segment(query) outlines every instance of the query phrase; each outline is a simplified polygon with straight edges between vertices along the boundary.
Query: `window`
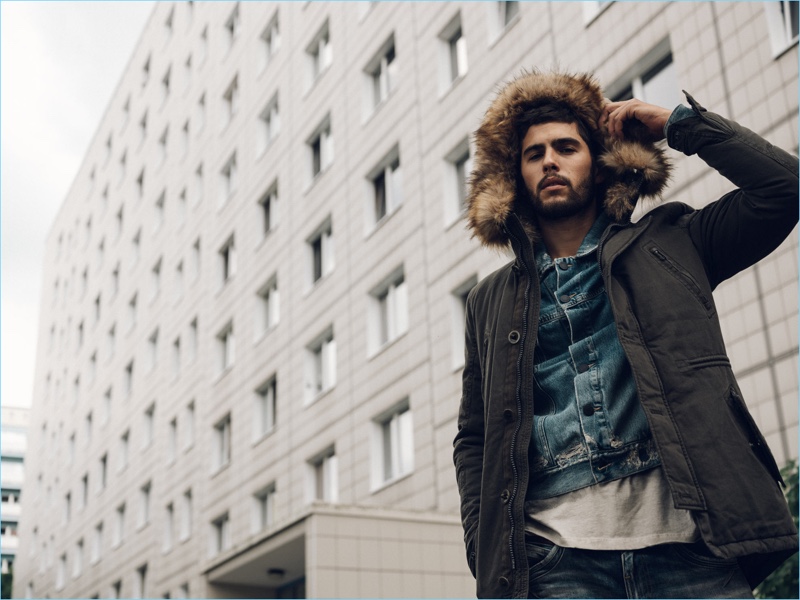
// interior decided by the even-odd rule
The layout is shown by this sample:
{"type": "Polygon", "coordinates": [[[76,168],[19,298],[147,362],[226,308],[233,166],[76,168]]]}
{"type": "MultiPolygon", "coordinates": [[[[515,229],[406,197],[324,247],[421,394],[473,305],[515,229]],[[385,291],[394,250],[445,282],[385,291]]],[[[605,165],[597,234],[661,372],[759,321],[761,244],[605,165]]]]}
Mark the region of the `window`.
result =
{"type": "Polygon", "coordinates": [[[99,292],[93,303],[93,325],[97,325],[100,319],[101,315],[101,295],[99,292]]]}
{"type": "Polygon", "coordinates": [[[201,259],[201,254],[200,247],[201,249],[200,238],[197,238],[191,248],[190,263],[191,277],[192,281],[196,281],[199,277],[200,273],[201,259]]]}
{"type": "Polygon", "coordinates": [[[189,120],[187,119],[181,129],[180,146],[180,156],[181,158],[185,157],[188,151],[189,137],[189,120]]]}
{"type": "Polygon", "coordinates": [[[370,348],[372,353],[376,352],[382,347],[397,338],[408,330],[408,294],[402,265],[370,292],[371,300],[370,304],[371,324],[370,348]]]}
{"type": "Polygon", "coordinates": [[[161,274],[162,260],[160,257],[151,270],[151,301],[155,299],[158,295],[160,291],[161,283],[161,274]]]}
{"type": "Polygon", "coordinates": [[[798,42],[798,2],[790,0],[781,0],[777,2],[763,2],[770,38],[773,56],[777,57],[790,47],[798,42]]]}
{"type": "Polygon", "coordinates": [[[174,12],[174,6],[170,11],[166,20],[164,24],[166,37],[170,38],[173,32],[174,12]]]}
{"type": "Polygon", "coordinates": [[[81,479],[81,488],[79,510],[83,510],[86,506],[88,501],[89,487],[89,476],[87,472],[81,479]]]}
{"type": "Polygon", "coordinates": [[[271,62],[273,58],[280,48],[280,38],[279,29],[278,12],[276,12],[262,33],[260,39],[262,45],[261,60],[259,71],[265,69],[271,62]]]}
{"type": "Polygon", "coordinates": [[[102,521],[95,526],[93,533],[91,552],[90,560],[91,564],[95,564],[100,560],[102,551],[103,523],[102,521]]]}
{"type": "Polygon", "coordinates": [[[193,517],[192,512],[193,508],[192,495],[191,489],[187,489],[181,497],[181,512],[180,535],[181,542],[191,538],[193,517]]]}
{"type": "Polygon", "coordinates": [[[203,182],[203,167],[202,162],[195,171],[194,176],[194,183],[192,199],[193,206],[197,206],[202,200],[203,196],[203,191],[204,187],[203,182]]]}
{"type": "Polygon", "coordinates": [[[72,433],[69,438],[68,443],[68,451],[67,460],[69,465],[73,464],[75,456],[76,438],[74,433],[72,433]]]}
{"type": "Polygon", "coordinates": [[[97,356],[96,350],[90,357],[89,362],[89,372],[88,376],[90,386],[94,381],[96,376],[97,356]]]}
{"type": "Polygon", "coordinates": [[[165,553],[171,551],[173,544],[174,512],[174,508],[172,503],[168,503],[165,508],[164,529],[164,536],[162,549],[165,553]]]}
{"type": "Polygon", "coordinates": [[[223,129],[227,126],[238,111],[239,101],[239,96],[238,75],[233,78],[223,95],[223,112],[221,125],[223,129]]]}
{"type": "Polygon", "coordinates": [[[108,454],[106,453],[101,456],[98,465],[98,475],[97,482],[98,493],[103,491],[106,487],[107,483],[107,476],[108,454]]]}
{"type": "Polygon", "coordinates": [[[82,347],[84,336],[84,325],[82,320],[78,325],[77,330],[77,349],[80,349],[82,347]]]}
{"type": "Polygon", "coordinates": [[[206,26],[202,31],[200,37],[199,63],[199,64],[203,64],[207,56],[208,52],[208,27],[206,26]]]}
{"type": "Polygon", "coordinates": [[[141,486],[139,492],[139,510],[137,523],[137,527],[140,528],[149,523],[150,517],[151,484],[149,481],[141,486]]]}
{"type": "Polygon", "coordinates": [[[218,262],[219,282],[220,286],[225,285],[228,281],[236,272],[237,263],[234,237],[232,234],[218,251],[218,262]]]}
{"type": "Polygon", "coordinates": [[[211,522],[212,529],[210,553],[210,556],[214,556],[229,549],[231,546],[230,523],[229,515],[227,512],[218,517],[211,522]]]}
{"type": "Polygon", "coordinates": [[[180,336],[173,341],[172,348],[172,368],[173,378],[177,378],[180,374],[181,362],[181,349],[180,336]]]}
{"type": "Polygon", "coordinates": [[[174,296],[176,302],[180,300],[183,296],[184,290],[184,272],[183,261],[180,261],[176,266],[175,270],[174,283],[174,296]]]}
{"type": "Polygon", "coordinates": [[[119,449],[118,470],[120,471],[127,467],[128,461],[129,450],[130,442],[130,431],[126,430],[120,437],[119,445],[119,449]]]}
{"type": "Polygon", "coordinates": [[[125,370],[125,396],[130,396],[133,389],[133,360],[126,365],[125,370]]]}
{"type": "Polygon", "coordinates": [[[171,67],[167,69],[161,81],[161,85],[162,103],[166,101],[169,95],[170,91],[171,67]]]}
{"type": "Polygon", "coordinates": [[[178,197],[178,208],[177,215],[178,213],[177,224],[179,227],[185,222],[188,207],[187,192],[186,188],[183,188],[180,193],[178,197]]]}
{"type": "Polygon", "coordinates": [[[195,406],[193,401],[186,405],[184,421],[184,437],[183,446],[185,450],[193,446],[194,438],[195,406]]]}
{"type": "Polygon", "coordinates": [[[64,499],[64,509],[62,522],[65,524],[69,522],[71,514],[71,493],[67,492],[64,499]]]}
{"type": "Polygon", "coordinates": [[[498,23],[501,29],[507,27],[519,13],[519,2],[513,1],[501,0],[496,3],[498,19],[498,23]]]}
{"type": "Polygon", "coordinates": [[[213,466],[215,471],[220,469],[230,463],[231,459],[231,416],[229,412],[219,421],[214,426],[214,449],[213,466]]]}
{"type": "Polygon", "coordinates": [[[234,360],[234,335],[232,322],[228,322],[216,336],[217,346],[217,353],[218,371],[220,374],[232,367],[234,360]]]}
{"type": "Polygon", "coordinates": [[[306,50],[310,60],[311,74],[311,81],[313,82],[325,71],[332,61],[332,48],[330,44],[329,26],[327,21],[318,32],[307,47],[306,50]]]}
{"type": "Polygon", "coordinates": [[[466,311],[466,305],[468,294],[477,283],[477,276],[472,276],[454,289],[451,293],[451,329],[452,333],[451,340],[451,344],[452,366],[454,370],[464,366],[464,343],[466,311]]]}
{"type": "Polygon", "coordinates": [[[146,369],[148,373],[154,369],[157,363],[158,357],[158,336],[159,332],[157,328],[148,339],[148,360],[146,369]]]}
{"type": "Polygon", "coordinates": [[[83,551],[84,543],[82,538],[76,544],[74,553],[73,564],[73,568],[72,577],[76,578],[80,576],[82,572],[83,562],[83,551]]]}
{"type": "Polygon", "coordinates": [[[188,344],[189,348],[189,363],[194,362],[197,356],[198,342],[198,326],[197,317],[190,322],[189,329],[189,340],[188,344]]]}
{"type": "Polygon", "coordinates": [[[150,72],[150,60],[151,62],[150,56],[148,56],[142,68],[142,84],[141,82],[142,87],[145,87],[149,80],[150,72]]]}
{"type": "Polygon", "coordinates": [[[130,96],[128,96],[123,106],[123,118],[121,128],[123,131],[130,117],[130,96]]]}
{"type": "Polygon", "coordinates": [[[272,525],[274,518],[275,483],[273,482],[261,490],[255,493],[253,497],[253,507],[252,532],[255,533],[265,530],[272,525]]]}
{"type": "Polygon", "coordinates": [[[310,280],[312,285],[331,272],[334,267],[334,247],[332,233],[332,225],[329,217],[323,224],[307,241],[310,259],[310,280]]]}
{"type": "Polygon", "coordinates": [[[137,294],[134,294],[128,303],[128,330],[132,329],[135,325],[137,321],[137,294]]]}
{"type": "Polygon", "coordinates": [[[257,309],[256,336],[259,338],[264,335],[267,331],[277,325],[279,318],[279,296],[277,276],[273,276],[257,293],[257,299],[258,305],[257,309]]]}
{"type": "Polygon", "coordinates": [[[632,98],[637,98],[643,101],[660,106],[669,107],[675,107],[683,101],[677,79],[676,69],[673,62],[668,38],[658,44],[613,84],[607,88],[608,97],[616,101],[626,100],[632,98]]]}
{"type": "Polygon", "coordinates": [[[169,132],[169,128],[166,126],[163,132],[158,141],[158,149],[157,166],[160,166],[166,161],[168,144],[169,132]]]}
{"type": "Polygon", "coordinates": [[[261,229],[264,236],[277,226],[278,218],[278,188],[277,181],[272,184],[267,192],[263,195],[259,201],[260,212],[261,216],[261,229]]]}
{"type": "Polygon", "coordinates": [[[220,172],[220,188],[218,200],[218,209],[225,205],[230,197],[237,190],[238,179],[236,153],[234,152],[220,172]]]}
{"type": "Polygon", "coordinates": [[[132,238],[131,247],[131,269],[138,263],[140,254],[141,244],[141,229],[139,229],[132,238]]]}
{"type": "Polygon", "coordinates": [[[371,92],[371,104],[374,109],[387,99],[389,95],[394,88],[397,76],[394,35],[392,35],[366,67],[365,72],[369,76],[371,92]]]}
{"type": "Polygon", "coordinates": [[[306,387],[306,403],[310,403],[320,395],[331,389],[336,384],[336,346],[332,326],[307,346],[306,387]]]}
{"type": "Polygon", "coordinates": [[[110,597],[113,599],[117,599],[121,598],[121,594],[122,584],[121,580],[117,580],[112,584],[111,589],[110,597]]]}
{"type": "Polygon", "coordinates": [[[89,412],[85,418],[84,423],[84,444],[86,447],[90,446],[92,437],[92,431],[93,419],[92,412],[89,412]]]}
{"type": "Polygon", "coordinates": [[[372,200],[371,205],[372,211],[372,225],[376,224],[399,208],[403,201],[402,182],[402,173],[400,165],[399,151],[396,146],[381,162],[377,168],[370,173],[369,177],[372,189],[372,200]]]}
{"type": "Polygon", "coordinates": [[[444,52],[443,69],[444,75],[442,90],[449,89],[450,85],[465,75],[468,69],[467,50],[466,39],[463,34],[460,12],[440,33],[439,38],[443,43],[444,52]]]}
{"type": "Polygon", "coordinates": [[[329,167],[333,160],[333,141],[331,131],[330,116],[327,116],[307,142],[310,150],[312,180],[321,174],[329,167]]]}
{"type": "Polygon", "coordinates": [[[56,574],[55,586],[58,591],[63,588],[65,584],[67,564],[67,557],[65,552],[59,558],[58,568],[56,574]]]}
{"type": "Polygon", "coordinates": [[[376,449],[373,462],[373,479],[374,487],[378,487],[412,472],[414,465],[413,426],[411,413],[407,399],[390,411],[374,419],[375,429],[376,449]]]}
{"type": "Polygon", "coordinates": [[[146,598],[150,596],[147,593],[147,563],[137,568],[135,573],[132,598],[146,598]]]}
{"type": "Polygon", "coordinates": [[[181,584],[179,588],[179,592],[176,598],[181,598],[183,599],[190,598],[189,589],[189,583],[187,582],[182,584],[181,584]]]}
{"type": "Polygon", "coordinates": [[[238,36],[241,28],[241,21],[239,4],[238,1],[225,23],[225,29],[227,34],[226,38],[228,44],[228,48],[230,48],[238,36]]]}
{"type": "Polygon", "coordinates": [[[112,541],[112,547],[116,547],[120,545],[124,538],[125,522],[125,517],[126,507],[124,502],[116,508],[112,541]]]}
{"type": "Polygon", "coordinates": [[[139,122],[139,126],[140,144],[142,144],[146,138],[147,134],[148,122],[148,113],[149,112],[145,111],[142,116],[139,122]]]}
{"type": "Polygon", "coordinates": [[[472,168],[472,157],[470,153],[469,142],[465,137],[445,158],[445,165],[446,175],[444,179],[445,187],[444,191],[445,205],[444,215],[445,219],[445,226],[449,226],[463,216],[467,207],[468,183],[472,168]]]}
{"type": "Polygon", "coordinates": [[[121,263],[117,262],[112,271],[111,276],[111,281],[110,298],[115,298],[119,290],[120,270],[120,264],[121,263]]]}
{"type": "Polygon", "coordinates": [[[332,447],[320,455],[309,461],[310,473],[310,489],[309,500],[328,503],[336,503],[338,500],[338,474],[337,459],[334,448],[332,447]]]}
{"type": "Polygon", "coordinates": [[[206,106],[205,93],[203,93],[198,100],[196,107],[196,117],[197,131],[198,133],[203,130],[205,123],[206,106]]]}
{"type": "Polygon", "coordinates": [[[270,100],[259,116],[256,154],[261,155],[267,149],[277,136],[280,130],[280,122],[277,92],[270,100]]]}
{"type": "Polygon", "coordinates": [[[184,63],[184,75],[183,79],[184,83],[184,88],[185,90],[189,88],[191,83],[192,77],[192,56],[190,53],[184,63]]]}
{"type": "Polygon", "coordinates": [[[155,404],[151,404],[143,413],[142,449],[146,449],[153,443],[154,425],[155,404]]]}
{"type": "Polygon", "coordinates": [[[273,374],[267,381],[257,388],[255,395],[255,417],[253,421],[253,436],[254,440],[258,440],[272,431],[275,427],[276,421],[277,381],[277,377],[273,374]]]}
{"type": "Polygon", "coordinates": [[[112,391],[112,387],[109,387],[104,394],[103,401],[102,424],[107,424],[110,419],[111,413],[112,391]]]}
{"type": "Polygon", "coordinates": [[[167,463],[170,464],[175,461],[177,452],[177,438],[178,434],[177,427],[177,418],[173,418],[169,423],[168,429],[167,448],[167,463]]]}

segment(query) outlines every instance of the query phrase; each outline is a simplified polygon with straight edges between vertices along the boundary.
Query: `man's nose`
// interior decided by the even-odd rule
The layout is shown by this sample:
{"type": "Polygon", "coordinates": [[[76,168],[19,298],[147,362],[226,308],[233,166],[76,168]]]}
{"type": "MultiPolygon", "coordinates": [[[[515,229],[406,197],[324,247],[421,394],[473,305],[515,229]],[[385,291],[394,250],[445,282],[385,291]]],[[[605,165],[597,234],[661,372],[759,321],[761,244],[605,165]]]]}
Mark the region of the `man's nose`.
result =
{"type": "Polygon", "coordinates": [[[543,168],[547,171],[558,170],[558,164],[556,160],[556,155],[555,151],[551,148],[547,148],[544,153],[543,160],[543,168]]]}

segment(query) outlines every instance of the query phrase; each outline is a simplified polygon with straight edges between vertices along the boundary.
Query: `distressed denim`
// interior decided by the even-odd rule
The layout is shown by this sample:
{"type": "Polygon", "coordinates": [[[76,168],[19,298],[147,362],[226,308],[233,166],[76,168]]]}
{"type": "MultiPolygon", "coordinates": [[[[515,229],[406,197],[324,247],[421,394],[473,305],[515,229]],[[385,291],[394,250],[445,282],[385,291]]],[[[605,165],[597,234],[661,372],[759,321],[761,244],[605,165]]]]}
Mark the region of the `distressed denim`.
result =
{"type": "Polygon", "coordinates": [[[568,548],[526,540],[529,569],[529,598],[753,598],[750,587],[740,569],[736,559],[723,559],[713,556],[702,542],[691,544],[665,544],[632,551],[599,551],[568,548]]]}
{"type": "Polygon", "coordinates": [[[531,478],[526,499],[531,500],[552,497],[605,481],[610,481],[652,468],[660,464],[644,412],[639,402],[629,362],[618,339],[616,327],[597,259],[597,247],[610,219],[602,213],[587,234],[575,256],[553,259],[546,253],[543,244],[537,244],[536,260],[541,284],[540,314],[534,360],[534,423],[530,461],[531,478]]]}

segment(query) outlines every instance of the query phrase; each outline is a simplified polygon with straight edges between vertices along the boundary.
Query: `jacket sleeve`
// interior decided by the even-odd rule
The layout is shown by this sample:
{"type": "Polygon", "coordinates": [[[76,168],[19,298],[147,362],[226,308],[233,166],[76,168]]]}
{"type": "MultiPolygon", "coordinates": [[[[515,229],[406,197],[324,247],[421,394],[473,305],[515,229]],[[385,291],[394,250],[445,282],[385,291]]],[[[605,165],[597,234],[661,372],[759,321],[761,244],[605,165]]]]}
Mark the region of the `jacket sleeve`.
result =
{"type": "Polygon", "coordinates": [[[690,236],[703,261],[712,289],[721,282],[757,262],[774,250],[791,232],[798,220],[798,162],[796,158],[776,147],[748,129],[702,108],[687,94],[695,115],[678,121],[668,126],[667,137],[670,146],[688,155],[696,154],[739,188],[691,215],[688,225],[690,236]]]}
{"type": "Polygon", "coordinates": [[[462,393],[458,417],[458,431],[454,441],[454,457],[457,481],[461,503],[461,515],[468,562],[472,575],[476,576],[476,538],[478,527],[481,486],[483,469],[484,431],[484,419],[482,389],[482,375],[478,342],[475,333],[474,300],[475,288],[467,299],[465,333],[465,364],[462,380],[462,393]]]}

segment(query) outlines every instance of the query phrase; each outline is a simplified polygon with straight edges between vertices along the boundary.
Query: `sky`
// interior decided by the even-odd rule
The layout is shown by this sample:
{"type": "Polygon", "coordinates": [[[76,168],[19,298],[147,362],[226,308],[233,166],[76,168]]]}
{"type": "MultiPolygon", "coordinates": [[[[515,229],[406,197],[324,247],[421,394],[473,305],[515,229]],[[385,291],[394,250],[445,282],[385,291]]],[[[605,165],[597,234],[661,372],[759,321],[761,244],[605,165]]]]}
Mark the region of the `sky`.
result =
{"type": "Polygon", "coordinates": [[[153,7],[153,1],[87,1],[83,2],[61,1],[46,2],[3,0],[0,4],[0,302],[0,401],[4,405],[29,406],[32,402],[43,259],[46,238],[108,104],[119,83],[153,7]]]}

